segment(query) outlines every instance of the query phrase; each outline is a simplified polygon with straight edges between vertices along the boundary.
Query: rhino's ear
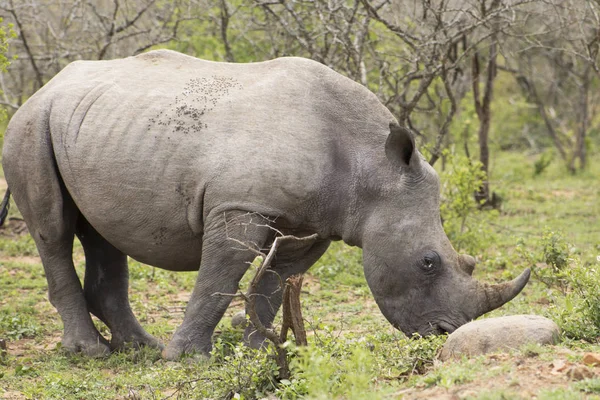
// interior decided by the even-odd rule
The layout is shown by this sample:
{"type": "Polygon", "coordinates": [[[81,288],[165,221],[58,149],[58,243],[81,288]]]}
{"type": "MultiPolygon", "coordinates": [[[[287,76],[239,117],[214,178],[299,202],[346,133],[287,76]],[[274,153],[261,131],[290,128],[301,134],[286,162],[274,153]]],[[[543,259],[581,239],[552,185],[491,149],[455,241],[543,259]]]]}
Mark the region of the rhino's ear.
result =
{"type": "Polygon", "coordinates": [[[390,133],[388,136],[385,147],[386,157],[397,166],[406,166],[410,164],[410,161],[414,154],[415,150],[415,142],[410,130],[395,123],[390,123],[390,133]]]}

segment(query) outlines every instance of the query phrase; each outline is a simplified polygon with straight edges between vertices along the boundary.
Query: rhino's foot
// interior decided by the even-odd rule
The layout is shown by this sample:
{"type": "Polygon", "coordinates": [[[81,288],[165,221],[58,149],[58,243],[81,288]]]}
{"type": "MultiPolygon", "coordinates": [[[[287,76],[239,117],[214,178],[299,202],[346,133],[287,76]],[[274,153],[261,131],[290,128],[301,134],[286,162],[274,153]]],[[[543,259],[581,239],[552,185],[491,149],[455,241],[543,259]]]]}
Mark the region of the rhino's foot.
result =
{"type": "Polygon", "coordinates": [[[75,354],[79,353],[86,356],[98,358],[108,356],[111,351],[108,341],[103,337],[99,335],[98,337],[94,338],[70,337],[63,337],[62,344],[62,349],[68,353],[75,354]]]}
{"type": "Polygon", "coordinates": [[[259,349],[263,349],[267,347],[268,343],[266,337],[259,332],[250,324],[246,329],[244,333],[244,343],[251,348],[259,350],[259,349]]]}
{"type": "Polygon", "coordinates": [[[162,352],[162,357],[167,360],[173,361],[177,361],[184,357],[190,357],[191,359],[200,361],[209,359],[212,348],[212,343],[194,343],[188,340],[178,340],[175,337],[166,347],[162,352]]]}
{"type": "Polygon", "coordinates": [[[132,334],[126,336],[124,335],[113,334],[110,344],[111,349],[115,351],[122,351],[132,349],[138,350],[142,347],[148,347],[162,350],[166,347],[163,344],[152,336],[145,332],[138,333],[132,334]]]}

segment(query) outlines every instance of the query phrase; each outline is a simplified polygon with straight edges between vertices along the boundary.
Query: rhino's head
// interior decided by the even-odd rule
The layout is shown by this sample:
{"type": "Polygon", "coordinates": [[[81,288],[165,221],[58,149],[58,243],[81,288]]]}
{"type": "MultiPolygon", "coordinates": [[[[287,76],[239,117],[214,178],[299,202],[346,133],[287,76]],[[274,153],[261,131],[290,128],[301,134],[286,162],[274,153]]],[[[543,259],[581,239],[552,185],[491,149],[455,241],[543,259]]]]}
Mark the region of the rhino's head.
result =
{"type": "Polygon", "coordinates": [[[439,179],[436,173],[415,149],[412,135],[405,129],[392,125],[386,144],[386,158],[381,162],[377,176],[373,176],[368,189],[370,201],[363,227],[362,241],[365,276],[379,307],[386,318],[396,327],[409,336],[415,333],[426,335],[453,331],[460,326],[504,304],[516,296],[526,284],[529,278],[529,270],[525,270],[519,277],[510,282],[494,285],[482,284],[471,277],[476,262],[472,257],[457,254],[443,230],[439,212],[439,179]]]}

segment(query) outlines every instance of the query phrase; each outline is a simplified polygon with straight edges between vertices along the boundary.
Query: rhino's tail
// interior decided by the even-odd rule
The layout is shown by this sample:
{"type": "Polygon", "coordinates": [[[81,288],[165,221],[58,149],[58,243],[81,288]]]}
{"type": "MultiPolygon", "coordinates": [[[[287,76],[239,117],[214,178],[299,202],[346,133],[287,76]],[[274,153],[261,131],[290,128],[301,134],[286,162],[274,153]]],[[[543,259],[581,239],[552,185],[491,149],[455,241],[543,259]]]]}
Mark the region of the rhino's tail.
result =
{"type": "Polygon", "coordinates": [[[8,213],[10,206],[10,197],[11,193],[9,189],[7,189],[4,197],[1,203],[0,204],[0,226],[3,226],[6,219],[8,215],[8,213]]]}

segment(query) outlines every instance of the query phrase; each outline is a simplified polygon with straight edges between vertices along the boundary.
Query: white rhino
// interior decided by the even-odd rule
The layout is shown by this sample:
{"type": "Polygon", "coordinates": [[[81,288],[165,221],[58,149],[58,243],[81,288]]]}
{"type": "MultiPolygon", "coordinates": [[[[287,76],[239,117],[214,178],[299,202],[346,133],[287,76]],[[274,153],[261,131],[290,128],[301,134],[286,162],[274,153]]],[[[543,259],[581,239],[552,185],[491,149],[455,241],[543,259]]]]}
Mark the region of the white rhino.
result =
{"type": "MultiPolygon", "coordinates": [[[[312,243],[281,247],[273,269],[278,274],[266,274],[259,286],[258,314],[265,325],[270,325],[281,302],[280,279],[305,271],[324,253],[332,239],[363,248],[365,277],[385,318],[408,335],[448,332],[516,297],[530,278],[528,269],[512,282],[498,285],[483,285],[471,278],[475,260],[455,253],[439,221],[439,178],[415,148],[413,138],[369,90],[320,64],[303,58],[285,58],[250,64],[208,62],[162,49],[131,58],[109,61],[77,61],[68,66],[17,110],[7,129],[3,152],[3,164],[7,183],[36,243],[47,276],[50,299],[64,322],[63,348],[97,356],[128,344],[163,346],[140,327],[129,306],[127,256],[156,267],[178,271],[200,271],[183,322],[162,354],[170,360],[190,352],[210,353],[212,334],[232,298],[215,293],[233,294],[255,253],[232,241],[231,237],[259,248],[268,248],[277,232],[299,236],[319,235],[312,243]],[[73,267],[72,248],[75,234],[85,250],[86,268],[83,289],[73,267]],[[113,334],[110,344],[93,326],[90,312],[105,322],[113,334]]],[[[256,347],[263,340],[249,328],[246,335],[256,347]]]]}

